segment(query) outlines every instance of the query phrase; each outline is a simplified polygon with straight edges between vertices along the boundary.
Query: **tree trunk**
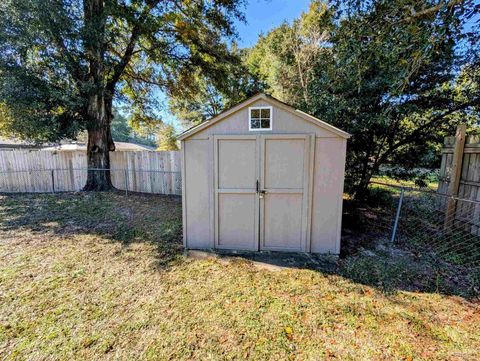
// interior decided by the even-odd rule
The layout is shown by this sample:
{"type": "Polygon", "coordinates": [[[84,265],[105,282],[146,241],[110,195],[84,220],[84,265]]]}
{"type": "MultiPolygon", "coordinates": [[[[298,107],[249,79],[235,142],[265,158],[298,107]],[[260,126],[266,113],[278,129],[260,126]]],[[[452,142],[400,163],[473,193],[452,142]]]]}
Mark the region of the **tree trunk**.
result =
{"type": "Polygon", "coordinates": [[[361,179],[359,184],[356,186],[354,195],[354,199],[357,200],[364,200],[367,195],[368,186],[370,181],[371,177],[370,175],[366,175],[361,179]]]}
{"type": "Polygon", "coordinates": [[[367,193],[368,186],[371,176],[371,172],[368,171],[370,156],[371,151],[368,149],[362,162],[362,168],[360,176],[360,180],[358,184],[355,188],[354,194],[354,198],[357,200],[362,200],[366,197],[367,193]]]}
{"type": "Polygon", "coordinates": [[[105,73],[104,61],[105,49],[105,37],[106,17],[103,0],[84,0],[83,5],[84,9],[85,29],[84,43],[86,55],[89,61],[87,104],[86,115],[88,136],[87,155],[88,174],[84,191],[102,191],[111,189],[110,166],[109,151],[114,149],[110,126],[112,118],[112,97],[110,93],[106,92],[104,83],[105,73]]]}
{"type": "Polygon", "coordinates": [[[368,191],[368,187],[370,183],[372,176],[378,172],[380,165],[377,158],[369,169],[368,162],[365,164],[360,181],[355,190],[354,198],[357,200],[364,200],[367,195],[368,191]]]}
{"type": "Polygon", "coordinates": [[[103,96],[94,95],[90,97],[90,102],[88,111],[90,122],[88,129],[87,164],[89,169],[86,184],[83,190],[90,191],[104,191],[112,188],[110,169],[109,151],[114,149],[110,126],[111,122],[111,112],[106,110],[108,107],[103,96]]]}

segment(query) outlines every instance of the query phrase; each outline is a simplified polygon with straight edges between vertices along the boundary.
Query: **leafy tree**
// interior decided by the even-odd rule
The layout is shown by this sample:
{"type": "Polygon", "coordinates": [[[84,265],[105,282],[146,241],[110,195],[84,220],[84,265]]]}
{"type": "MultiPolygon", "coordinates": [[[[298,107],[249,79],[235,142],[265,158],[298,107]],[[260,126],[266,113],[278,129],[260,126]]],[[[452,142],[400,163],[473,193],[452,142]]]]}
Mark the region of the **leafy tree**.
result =
{"type": "Polygon", "coordinates": [[[179,150],[177,143],[177,138],[175,134],[175,128],[170,124],[166,124],[161,127],[161,128],[158,134],[159,145],[158,150],[161,151],[175,151],[179,150]]]}
{"type": "MultiPolygon", "coordinates": [[[[114,141],[127,142],[131,142],[145,145],[149,146],[156,147],[156,142],[151,136],[152,133],[142,129],[139,131],[135,129],[130,125],[130,121],[124,116],[114,109],[112,114],[114,114],[111,125],[112,137],[114,141]]],[[[158,120],[157,123],[162,124],[158,120]]]]}
{"type": "Polygon", "coordinates": [[[249,71],[257,78],[264,82],[273,96],[295,104],[309,103],[311,97],[310,86],[316,75],[314,65],[326,57],[331,57],[331,52],[328,43],[333,25],[332,21],[333,11],[325,3],[318,1],[312,1],[308,12],[301,15],[299,19],[294,20],[292,24],[284,23],[266,35],[261,35],[255,47],[248,50],[245,61],[249,71]]]}
{"type": "MultiPolygon", "coordinates": [[[[154,86],[167,90],[190,86],[191,74],[201,73],[220,80],[224,67],[220,65],[233,60],[225,41],[234,37],[233,22],[235,18],[242,19],[240,8],[243,0],[144,0],[124,1],[102,0],[5,0],[0,5],[0,102],[9,108],[8,122],[2,128],[25,138],[53,141],[64,137],[73,138],[79,131],[86,129],[88,133],[88,166],[92,168],[109,168],[109,151],[114,150],[111,127],[113,117],[112,106],[114,98],[127,104],[145,119],[151,119],[156,105],[152,94],[154,86]]],[[[111,185],[109,173],[90,171],[85,190],[107,190],[111,185]]]]}
{"type": "Polygon", "coordinates": [[[112,131],[112,137],[114,141],[118,141],[129,142],[132,135],[132,128],[129,126],[127,118],[120,114],[115,114],[114,110],[114,115],[111,126],[112,128],[111,133],[112,131]]]}
{"type": "Polygon", "coordinates": [[[234,61],[218,64],[223,68],[222,77],[216,78],[201,72],[197,72],[193,74],[190,80],[191,87],[173,87],[169,93],[169,109],[171,113],[177,117],[182,125],[186,128],[196,125],[206,120],[215,116],[224,110],[233,106],[258,92],[263,91],[264,86],[262,82],[249,72],[246,66],[242,61],[246,54],[244,50],[239,50],[235,45],[230,52],[235,56],[234,61]]]}
{"type": "Polygon", "coordinates": [[[169,110],[180,122],[184,128],[189,128],[217,115],[224,109],[224,100],[219,90],[206,79],[199,74],[195,80],[195,91],[190,91],[181,90],[169,98],[169,110]]]}
{"type": "Polygon", "coordinates": [[[434,145],[439,144],[444,135],[451,134],[458,121],[477,122],[479,102],[477,82],[467,70],[472,68],[459,53],[457,45],[464,41],[463,25],[474,5],[472,1],[444,1],[377,0],[367,1],[346,0],[332,2],[327,10],[322,2],[314,1],[309,11],[291,25],[285,24],[263,37],[252,51],[250,64],[267,82],[273,94],[353,134],[348,146],[347,165],[347,185],[359,198],[364,195],[370,179],[383,164],[392,164],[410,169],[421,164],[434,145]],[[312,34],[323,34],[320,41],[314,41],[312,34]]]}

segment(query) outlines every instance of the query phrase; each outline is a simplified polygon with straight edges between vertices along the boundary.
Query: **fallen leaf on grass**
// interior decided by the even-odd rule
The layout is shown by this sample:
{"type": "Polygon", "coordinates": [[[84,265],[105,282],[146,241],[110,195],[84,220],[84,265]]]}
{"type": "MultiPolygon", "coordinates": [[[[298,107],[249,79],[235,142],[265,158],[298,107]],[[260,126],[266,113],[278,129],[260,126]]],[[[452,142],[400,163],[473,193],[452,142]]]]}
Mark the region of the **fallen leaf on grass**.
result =
{"type": "Polygon", "coordinates": [[[293,334],[293,330],[292,327],[288,326],[287,325],[284,329],[284,331],[286,335],[286,336],[289,340],[292,339],[293,334]]]}

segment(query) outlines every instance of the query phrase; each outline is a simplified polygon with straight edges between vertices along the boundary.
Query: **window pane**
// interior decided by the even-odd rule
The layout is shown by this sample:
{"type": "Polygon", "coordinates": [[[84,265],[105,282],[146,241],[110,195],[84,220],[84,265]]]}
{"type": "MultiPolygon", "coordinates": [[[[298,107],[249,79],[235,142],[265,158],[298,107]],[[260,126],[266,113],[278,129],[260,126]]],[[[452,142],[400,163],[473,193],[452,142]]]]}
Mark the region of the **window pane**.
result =
{"type": "Polygon", "coordinates": [[[251,109],[251,118],[260,118],[260,110],[258,109],[251,109]]]}
{"type": "Polygon", "coordinates": [[[266,129],[270,128],[270,119],[261,119],[261,128],[265,128],[266,129]]]}
{"type": "Polygon", "coordinates": [[[271,115],[270,117],[270,109],[268,108],[264,109],[261,109],[261,118],[266,118],[270,119],[271,115]]]}
{"type": "Polygon", "coordinates": [[[259,129],[260,127],[260,119],[251,119],[251,128],[254,129],[259,129]]]}

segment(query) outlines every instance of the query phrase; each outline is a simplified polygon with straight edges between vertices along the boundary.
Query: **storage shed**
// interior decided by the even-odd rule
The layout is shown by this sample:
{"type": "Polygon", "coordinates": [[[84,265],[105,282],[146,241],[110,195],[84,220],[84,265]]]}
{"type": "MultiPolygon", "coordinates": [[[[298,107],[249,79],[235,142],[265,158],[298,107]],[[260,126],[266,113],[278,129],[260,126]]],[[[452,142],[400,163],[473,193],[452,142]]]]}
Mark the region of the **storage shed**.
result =
{"type": "Polygon", "coordinates": [[[295,109],[272,97],[262,94],[258,94],[205,122],[184,132],[180,137],[183,157],[182,180],[184,246],[189,249],[267,250],[339,254],[340,248],[342,206],[346,145],[349,134],[301,111],[295,109]]]}

